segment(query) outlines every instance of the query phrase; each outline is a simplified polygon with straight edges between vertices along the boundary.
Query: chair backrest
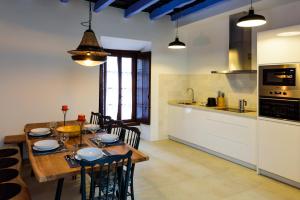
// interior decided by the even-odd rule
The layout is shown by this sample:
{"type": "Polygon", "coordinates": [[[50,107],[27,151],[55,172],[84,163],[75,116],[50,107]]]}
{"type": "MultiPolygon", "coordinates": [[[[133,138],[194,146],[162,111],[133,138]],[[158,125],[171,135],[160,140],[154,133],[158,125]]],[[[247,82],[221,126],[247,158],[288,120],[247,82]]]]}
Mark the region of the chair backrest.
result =
{"type": "Polygon", "coordinates": [[[101,115],[102,117],[102,114],[100,113],[91,112],[90,120],[90,124],[100,124],[99,119],[101,115]]]}
{"type": "Polygon", "coordinates": [[[101,130],[102,129],[109,130],[110,128],[110,126],[112,122],[112,120],[110,116],[104,116],[103,114],[99,113],[97,113],[91,112],[91,116],[90,121],[91,124],[96,124],[100,125],[101,130]]]}
{"type": "Polygon", "coordinates": [[[130,145],[136,149],[140,148],[139,147],[140,141],[140,137],[141,133],[139,129],[135,127],[131,127],[124,125],[122,126],[122,130],[120,138],[121,140],[130,145]]]}
{"type": "Polygon", "coordinates": [[[92,199],[107,200],[127,200],[127,194],[130,175],[132,163],[131,159],[132,151],[130,151],[124,155],[117,155],[109,156],[93,161],[80,160],[81,170],[81,184],[82,200],[86,200],[86,173],[88,169],[91,177],[90,189],[89,194],[89,199],[94,200],[92,199]],[[100,182],[97,187],[99,187],[99,195],[95,198],[95,182],[96,184],[95,176],[97,176],[100,182]]]}
{"type": "Polygon", "coordinates": [[[120,137],[122,131],[122,127],[124,126],[123,122],[118,120],[112,120],[110,127],[110,130],[109,128],[108,133],[118,135],[120,137]]]}

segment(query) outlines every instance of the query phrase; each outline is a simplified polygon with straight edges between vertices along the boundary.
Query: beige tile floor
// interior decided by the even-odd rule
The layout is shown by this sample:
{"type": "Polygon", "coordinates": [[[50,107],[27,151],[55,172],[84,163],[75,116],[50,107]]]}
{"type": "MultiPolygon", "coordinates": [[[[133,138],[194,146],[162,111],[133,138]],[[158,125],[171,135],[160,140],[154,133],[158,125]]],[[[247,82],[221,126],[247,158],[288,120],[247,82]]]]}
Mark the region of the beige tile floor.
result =
{"type": "MultiPolygon", "coordinates": [[[[149,161],[137,164],[135,178],[135,192],[136,200],[188,200],[192,199],[201,200],[300,200],[300,190],[262,176],[258,176],[255,171],[243,167],[222,159],[169,140],[154,142],[148,142],[142,141],[140,147],[143,152],[147,153],[150,157],[149,161]]],[[[28,184],[34,200],[44,200],[53,199],[56,185],[55,182],[41,184],[36,182],[35,178],[29,176],[28,165],[24,175],[25,180],[28,184]]],[[[79,182],[70,179],[66,179],[62,197],[63,200],[80,200],[79,189],[79,182]]]]}

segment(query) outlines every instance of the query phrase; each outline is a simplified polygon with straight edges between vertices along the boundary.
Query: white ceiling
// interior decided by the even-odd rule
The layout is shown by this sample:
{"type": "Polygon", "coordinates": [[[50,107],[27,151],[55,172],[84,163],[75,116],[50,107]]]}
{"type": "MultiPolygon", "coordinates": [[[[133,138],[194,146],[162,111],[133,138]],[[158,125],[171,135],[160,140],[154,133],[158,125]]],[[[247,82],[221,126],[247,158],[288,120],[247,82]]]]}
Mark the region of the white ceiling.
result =
{"type": "Polygon", "coordinates": [[[135,40],[131,39],[123,38],[111,37],[105,36],[101,36],[100,40],[103,47],[107,49],[127,50],[142,51],[151,51],[151,49],[152,43],[148,41],[135,40]]]}

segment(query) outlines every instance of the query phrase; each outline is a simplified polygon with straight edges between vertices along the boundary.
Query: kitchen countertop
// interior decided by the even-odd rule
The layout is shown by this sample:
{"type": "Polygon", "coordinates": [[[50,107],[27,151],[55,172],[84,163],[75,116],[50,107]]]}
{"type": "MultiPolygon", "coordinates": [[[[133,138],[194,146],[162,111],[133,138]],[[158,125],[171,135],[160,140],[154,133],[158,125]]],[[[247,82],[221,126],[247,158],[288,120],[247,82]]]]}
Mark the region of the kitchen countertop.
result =
{"type": "Polygon", "coordinates": [[[257,119],[257,113],[256,111],[252,111],[243,113],[234,112],[223,110],[217,109],[217,107],[208,107],[197,104],[194,104],[188,105],[180,103],[177,101],[169,101],[168,104],[171,105],[186,108],[190,108],[202,110],[214,112],[226,114],[231,115],[243,117],[255,119],[257,119]]]}

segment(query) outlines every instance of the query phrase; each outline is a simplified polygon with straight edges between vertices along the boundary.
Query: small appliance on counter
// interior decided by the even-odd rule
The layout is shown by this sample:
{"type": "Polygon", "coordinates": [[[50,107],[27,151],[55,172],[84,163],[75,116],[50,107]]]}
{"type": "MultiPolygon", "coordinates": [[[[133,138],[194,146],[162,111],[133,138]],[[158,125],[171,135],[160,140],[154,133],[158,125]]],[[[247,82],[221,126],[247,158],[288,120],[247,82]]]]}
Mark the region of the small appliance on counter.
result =
{"type": "Polygon", "coordinates": [[[220,90],[218,93],[217,102],[217,107],[220,108],[225,108],[226,107],[225,102],[225,97],[224,92],[223,94],[220,90]]]}
{"type": "Polygon", "coordinates": [[[206,106],[209,107],[216,107],[217,105],[216,98],[212,97],[209,97],[207,101],[207,102],[206,106]]]}
{"type": "Polygon", "coordinates": [[[259,71],[259,116],[281,119],[286,120],[290,120],[300,122],[300,64],[279,64],[281,65],[276,65],[260,66],[259,71]]]}
{"type": "Polygon", "coordinates": [[[245,112],[245,106],[247,106],[247,101],[243,99],[240,99],[239,102],[239,111],[241,112],[245,112]]]}

